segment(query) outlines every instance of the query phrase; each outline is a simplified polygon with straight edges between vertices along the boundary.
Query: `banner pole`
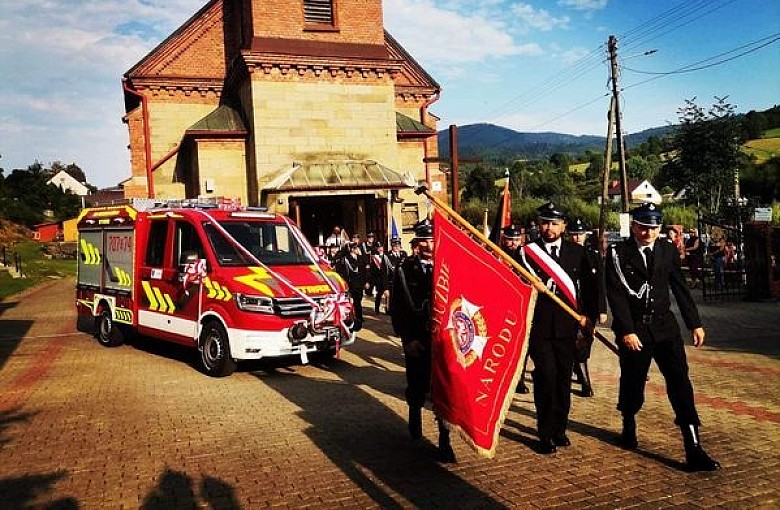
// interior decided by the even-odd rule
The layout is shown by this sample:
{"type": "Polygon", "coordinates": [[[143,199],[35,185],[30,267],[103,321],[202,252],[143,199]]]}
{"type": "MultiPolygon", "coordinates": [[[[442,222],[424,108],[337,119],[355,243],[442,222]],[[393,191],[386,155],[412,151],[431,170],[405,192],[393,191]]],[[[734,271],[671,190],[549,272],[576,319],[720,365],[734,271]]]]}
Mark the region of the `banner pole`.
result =
{"type": "MultiPolygon", "coordinates": [[[[460,225],[470,232],[480,241],[489,247],[499,255],[503,260],[516,270],[527,280],[528,280],[537,291],[549,297],[567,313],[578,321],[581,326],[584,326],[588,320],[584,315],[581,315],[548,289],[537,277],[533,275],[515,260],[507,254],[497,245],[481,233],[445,203],[430,193],[426,186],[422,185],[415,189],[415,193],[419,195],[423,194],[437,206],[444,211],[460,225]]],[[[594,336],[610,349],[613,353],[618,354],[618,350],[616,346],[600,333],[596,331],[594,326],[593,332],[594,336]]]]}

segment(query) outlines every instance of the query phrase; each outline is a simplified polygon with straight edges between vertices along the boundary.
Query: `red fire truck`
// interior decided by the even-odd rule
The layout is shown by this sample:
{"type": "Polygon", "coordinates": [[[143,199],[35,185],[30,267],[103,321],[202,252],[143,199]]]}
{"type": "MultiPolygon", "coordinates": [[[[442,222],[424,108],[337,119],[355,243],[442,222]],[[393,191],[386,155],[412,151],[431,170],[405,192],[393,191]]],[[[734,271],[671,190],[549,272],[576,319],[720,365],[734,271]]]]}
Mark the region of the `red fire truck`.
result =
{"type": "Polygon", "coordinates": [[[93,333],[101,344],[111,347],[122,344],[127,333],[137,333],[198,348],[203,372],[218,377],[231,374],[240,360],[297,355],[306,364],[310,353],[332,356],[342,347],[354,342],[353,311],[346,285],[336,272],[319,259],[296,225],[285,216],[269,213],[262,209],[237,206],[226,200],[209,204],[187,201],[165,204],[137,201],[133,204],[84,209],[78,220],[79,248],[76,300],[79,329],[93,333]]]}

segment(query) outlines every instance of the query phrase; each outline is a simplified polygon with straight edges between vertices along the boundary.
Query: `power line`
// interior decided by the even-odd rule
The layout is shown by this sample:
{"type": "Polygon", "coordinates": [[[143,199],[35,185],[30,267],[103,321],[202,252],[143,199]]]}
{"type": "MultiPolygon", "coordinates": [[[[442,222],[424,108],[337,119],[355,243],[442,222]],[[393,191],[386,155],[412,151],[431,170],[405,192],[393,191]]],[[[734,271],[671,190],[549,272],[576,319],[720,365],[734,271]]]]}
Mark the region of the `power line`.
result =
{"type": "MultiPolygon", "coordinates": [[[[528,107],[551,95],[566,86],[571,84],[598,66],[606,63],[607,59],[602,57],[606,46],[602,44],[571,65],[566,67],[523,93],[518,94],[502,105],[490,111],[486,117],[496,122],[528,107]]],[[[624,34],[624,49],[659,37],[693,22],[737,0],[721,0],[717,3],[710,0],[683,0],[682,2],[637,26],[624,34]]],[[[575,107],[573,112],[580,108],[575,107]]]]}
{"type": "MultiPolygon", "coordinates": [[[[606,51],[606,44],[601,44],[576,61],[527,90],[518,94],[500,106],[493,109],[486,117],[495,123],[544,99],[563,88],[577,82],[577,80],[597,67],[608,63],[608,59],[603,56],[606,51]]],[[[623,50],[636,47],[675,31],[735,2],[737,0],[682,0],[679,4],[641,23],[621,36],[623,50]]],[[[735,56],[697,68],[693,68],[699,64],[742,49],[738,48],[683,67],[671,72],[656,75],[652,78],[621,88],[624,90],[636,87],[667,75],[704,69],[725,63],[757,50],[776,41],[780,37],[735,56]]],[[[610,95],[608,92],[578,105],[541,123],[531,126],[528,130],[535,130],[593,104],[610,95]]],[[[492,147],[498,147],[513,136],[508,134],[504,140],[498,140],[492,147]]],[[[760,40],[744,46],[746,47],[764,40],[760,40]]],[[[633,70],[622,65],[620,69],[633,70]]],[[[606,86],[609,91],[609,79],[606,86]]]]}
{"type": "Polygon", "coordinates": [[[667,75],[687,73],[713,67],[756,51],[777,41],[780,40],[780,32],[774,34],[730,50],[687,65],[672,71],[662,72],[655,72],[639,70],[623,66],[621,68],[628,71],[641,74],[656,75],[667,75]],[[760,45],[728,58],[710,64],[697,67],[692,67],[698,65],[745,48],[764,42],[760,45]]]}
{"type": "Polygon", "coordinates": [[[697,71],[717,66],[736,59],[754,52],[780,40],[780,32],[772,35],[742,46],[714,56],[679,68],[672,71],[662,72],[654,72],[635,70],[624,66],[623,69],[636,73],[655,75],[654,77],[641,81],[623,88],[623,90],[630,89],[666,76],[697,71]],[[724,55],[732,53],[748,46],[751,46],[763,41],[767,41],[760,45],[724,59],[704,65],[698,65],[724,55]]]}
{"type": "Polygon", "coordinates": [[[681,13],[675,9],[668,11],[671,19],[657,25],[653,23],[647,25],[643,25],[639,35],[633,38],[629,37],[626,41],[626,36],[622,36],[622,40],[627,42],[623,46],[624,50],[649,42],[669,33],[692,23],[711,13],[720,9],[736,1],[737,0],[723,0],[719,3],[708,0],[700,0],[697,2],[691,2],[685,1],[677,6],[683,9],[681,13]]]}
{"type": "Polygon", "coordinates": [[[610,95],[609,93],[605,93],[593,99],[579,105],[559,115],[544,122],[531,127],[530,129],[535,129],[546,125],[554,121],[564,117],[574,112],[584,108],[610,95]]]}

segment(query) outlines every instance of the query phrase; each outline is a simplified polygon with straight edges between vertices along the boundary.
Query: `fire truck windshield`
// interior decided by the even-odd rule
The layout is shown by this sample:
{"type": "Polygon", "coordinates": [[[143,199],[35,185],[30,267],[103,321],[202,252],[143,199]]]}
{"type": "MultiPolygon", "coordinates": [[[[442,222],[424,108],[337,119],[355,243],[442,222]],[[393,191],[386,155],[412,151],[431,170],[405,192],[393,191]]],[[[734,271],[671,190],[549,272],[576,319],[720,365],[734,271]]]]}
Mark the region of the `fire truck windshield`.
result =
{"type": "Polygon", "coordinates": [[[286,224],[262,221],[243,220],[245,221],[223,221],[219,224],[228,232],[233,239],[228,239],[215,227],[209,223],[204,224],[204,229],[220,264],[226,266],[249,266],[256,264],[235,245],[236,241],[265,265],[287,265],[310,264],[314,263],[309,253],[297,240],[294,234],[286,224]]]}

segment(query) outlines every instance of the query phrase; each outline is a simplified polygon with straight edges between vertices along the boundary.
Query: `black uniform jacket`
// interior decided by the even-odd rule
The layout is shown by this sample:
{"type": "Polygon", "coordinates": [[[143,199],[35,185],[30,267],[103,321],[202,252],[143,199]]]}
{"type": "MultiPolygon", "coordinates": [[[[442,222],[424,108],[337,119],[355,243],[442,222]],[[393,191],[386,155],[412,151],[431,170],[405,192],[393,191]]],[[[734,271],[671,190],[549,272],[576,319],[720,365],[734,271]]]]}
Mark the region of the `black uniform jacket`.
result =
{"type": "Polygon", "coordinates": [[[388,259],[390,263],[389,271],[389,275],[388,288],[391,288],[393,278],[395,271],[408,256],[406,252],[402,250],[398,252],[391,251],[386,254],[388,259]]]}
{"type": "MultiPolygon", "coordinates": [[[[581,308],[581,313],[587,313],[598,308],[596,301],[596,287],[591,275],[590,265],[583,247],[568,240],[562,240],[559,258],[559,264],[572,280],[579,291],[578,301],[581,308]]],[[[531,333],[531,337],[540,338],[575,338],[579,326],[576,320],[545,294],[539,293],[534,313],[531,333]]],[[[527,255],[525,260],[535,274],[546,284],[548,278],[543,271],[535,265],[527,255]]],[[[556,288],[555,294],[567,303],[560,290],[556,288]]],[[[541,238],[534,242],[544,248],[544,243],[541,238]]],[[[519,263],[526,265],[521,257],[519,263]]]]}
{"type": "MultiPolygon", "coordinates": [[[[595,302],[581,302],[582,311],[595,323],[599,314],[607,314],[607,304],[603,262],[599,252],[593,249],[586,247],[586,255],[589,266],[589,273],[588,277],[581,280],[581,286],[591,285],[595,286],[595,302]],[[595,304],[595,308],[591,307],[595,304]]],[[[579,296],[583,295],[582,288],[579,296]]]]}
{"type": "Polygon", "coordinates": [[[336,271],[345,279],[350,289],[356,290],[357,289],[362,290],[367,280],[367,271],[359,255],[356,259],[349,253],[340,259],[336,267],[336,271]]]}
{"type": "Polygon", "coordinates": [[[606,285],[608,300],[613,316],[612,328],[618,339],[627,334],[636,333],[641,337],[649,333],[658,341],[679,337],[679,326],[670,309],[671,304],[670,291],[674,294],[679,310],[688,329],[693,329],[701,326],[700,317],[683,275],[678,252],[670,241],[658,238],[654,245],[654,265],[653,274],[649,275],[642,255],[633,237],[613,246],[608,250],[606,262],[606,285]],[[649,298],[636,296],[645,281],[651,285],[649,298]],[[623,276],[622,280],[617,269],[618,264],[623,276]]]}
{"type": "Polygon", "coordinates": [[[411,340],[418,340],[429,346],[431,341],[431,303],[433,284],[433,265],[429,266],[431,270],[426,273],[418,256],[414,256],[405,259],[395,270],[391,292],[391,318],[394,331],[401,338],[404,343],[411,340]]]}
{"type": "Polygon", "coordinates": [[[369,273],[370,280],[374,285],[383,289],[387,289],[390,281],[392,280],[392,273],[395,269],[386,253],[380,254],[382,255],[376,254],[372,255],[369,273]]]}

